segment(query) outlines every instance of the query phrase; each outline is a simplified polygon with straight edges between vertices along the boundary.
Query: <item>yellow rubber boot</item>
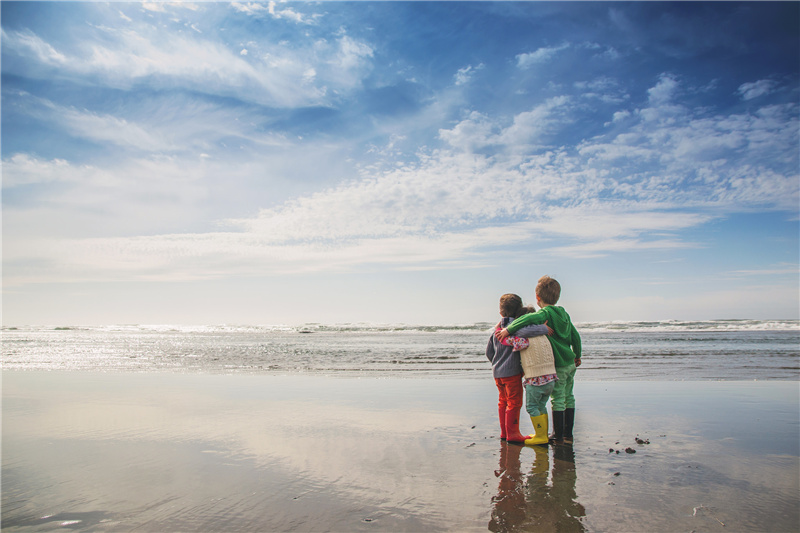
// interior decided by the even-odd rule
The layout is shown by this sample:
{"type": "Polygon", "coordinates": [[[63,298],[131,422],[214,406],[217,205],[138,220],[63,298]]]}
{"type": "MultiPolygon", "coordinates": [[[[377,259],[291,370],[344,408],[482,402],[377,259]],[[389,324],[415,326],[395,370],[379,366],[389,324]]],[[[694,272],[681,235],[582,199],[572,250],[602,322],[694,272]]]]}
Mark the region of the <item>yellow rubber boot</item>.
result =
{"type": "Polygon", "coordinates": [[[531,418],[535,433],[530,438],[525,440],[525,445],[547,445],[549,441],[548,434],[548,417],[547,413],[545,413],[534,417],[533,415],[531,418]]]}

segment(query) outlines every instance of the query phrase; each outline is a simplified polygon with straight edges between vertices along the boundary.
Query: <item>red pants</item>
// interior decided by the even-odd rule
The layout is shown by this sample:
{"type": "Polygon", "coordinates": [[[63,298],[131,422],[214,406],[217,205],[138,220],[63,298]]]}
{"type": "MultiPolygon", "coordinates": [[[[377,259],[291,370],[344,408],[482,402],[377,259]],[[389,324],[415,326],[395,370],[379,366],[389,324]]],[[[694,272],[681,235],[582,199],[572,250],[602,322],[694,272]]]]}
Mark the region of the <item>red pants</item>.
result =
{"type": "Polygon", "coordinates": [[[508,410],[520,410],[523,404],[523,397],[522,374],[514,376],[501,378],[494,378],[499,392],[498,408],[508,410]]]}

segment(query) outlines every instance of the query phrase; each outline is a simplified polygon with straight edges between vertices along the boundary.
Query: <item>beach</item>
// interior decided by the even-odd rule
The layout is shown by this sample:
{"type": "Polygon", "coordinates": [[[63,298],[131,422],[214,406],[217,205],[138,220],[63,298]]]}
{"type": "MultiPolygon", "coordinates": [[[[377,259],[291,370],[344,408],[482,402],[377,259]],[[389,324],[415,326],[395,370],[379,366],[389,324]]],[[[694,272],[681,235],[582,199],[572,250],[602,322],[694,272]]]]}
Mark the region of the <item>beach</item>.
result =
{"type": "MultiPolygon", "coordinates": [[[[462,531],[797,531],[800,524],[800,442],[798,384],[791,381],[744,382],[694,381],[577,381],[578,404],[574,446],[528,447],[507,444],[498,438],[496,390],[490,377],[350,377],[295,373],[285,375],[130,372],[7,371],[3,371],[2,528],[6,531],[462,531]]],[[[522,431],[532,431],[523,413],[522,431]]]]}

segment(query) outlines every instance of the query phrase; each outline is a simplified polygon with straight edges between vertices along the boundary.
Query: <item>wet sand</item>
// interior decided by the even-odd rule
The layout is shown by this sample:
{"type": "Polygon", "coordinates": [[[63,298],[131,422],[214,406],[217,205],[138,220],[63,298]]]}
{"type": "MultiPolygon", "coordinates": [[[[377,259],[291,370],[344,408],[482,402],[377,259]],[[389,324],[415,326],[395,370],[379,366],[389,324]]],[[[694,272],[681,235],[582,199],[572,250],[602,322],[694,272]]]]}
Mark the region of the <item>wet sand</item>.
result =
{"type": "MultiPolygon", "coordinates": [[[[2,521],[3,531],[397,531],[797,531],[800,527],[800,390],[796,382],[577,382],[578,405],[574,447],[520,447],[499,441],[495,410],[496,392],[491,378],[358,378],[307,376],[160,374],[3,371],[2,521]]],[[[521,429],[531,431],[529,419],[521,429]]]]}

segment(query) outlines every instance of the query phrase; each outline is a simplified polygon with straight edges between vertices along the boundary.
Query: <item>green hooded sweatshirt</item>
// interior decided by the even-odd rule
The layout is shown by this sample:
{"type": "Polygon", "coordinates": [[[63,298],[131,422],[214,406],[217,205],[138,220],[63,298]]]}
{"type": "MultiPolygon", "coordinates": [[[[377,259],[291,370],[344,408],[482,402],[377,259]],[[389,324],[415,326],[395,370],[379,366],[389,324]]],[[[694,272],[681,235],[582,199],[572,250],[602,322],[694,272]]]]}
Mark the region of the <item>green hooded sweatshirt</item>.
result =
{"type": "Polygon", "coordinates": [[[534,313],[523,315],[507,326],[507,330],[512,334],[525,326],[545,323],[554,330],[553,335],[547,337],[550,341],[553,350],[555,367],[564,367],[574,364],[574,360],[581,357],[581,339],[570,318],[567,312],[561,307],[551,305],[545,307],[534,313]]]}

